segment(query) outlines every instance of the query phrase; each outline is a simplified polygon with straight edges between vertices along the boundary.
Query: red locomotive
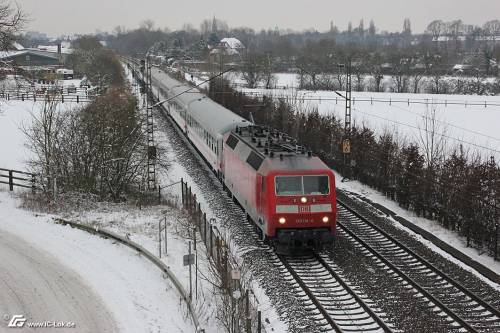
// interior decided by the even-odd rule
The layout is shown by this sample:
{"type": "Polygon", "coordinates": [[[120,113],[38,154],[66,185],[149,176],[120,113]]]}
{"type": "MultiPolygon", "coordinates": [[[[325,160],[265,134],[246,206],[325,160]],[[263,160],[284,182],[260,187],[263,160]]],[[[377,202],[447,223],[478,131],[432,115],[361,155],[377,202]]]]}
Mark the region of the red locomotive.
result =
{"type": "MultiPolygon", "coordinates": [[[[336,231],[336,213],[335,178],[333,173],[320,159],[296,144],[294,140],[284,134],[251,123],[211,100],[199,92],[192,91],[186,94],[181,94],[169,102],[166,110],[169,116],[200,153],[236,201],[241,205],[247,216],[257,227],[262,238],[280,246],[297,248],[310,247],[318,247],[332,242],[336,231]]],[[[169,98],[175,96],[189,88],[170,77],[161,70],[153,69],[152,80],[162,98],[169,98]]]]}
{"type": "Polygon", "coordinates": [[[280,245],[291,247],[317,247],[332,241],[335,231],[336,212],[335,181],[334,174],[321,160],[294,143],[292,139],[281,133],[258,126],[239,127],[224,136],[223,166],[224,184],[243,208],[251,220],[255,222],[262,236],[280,245]]]}

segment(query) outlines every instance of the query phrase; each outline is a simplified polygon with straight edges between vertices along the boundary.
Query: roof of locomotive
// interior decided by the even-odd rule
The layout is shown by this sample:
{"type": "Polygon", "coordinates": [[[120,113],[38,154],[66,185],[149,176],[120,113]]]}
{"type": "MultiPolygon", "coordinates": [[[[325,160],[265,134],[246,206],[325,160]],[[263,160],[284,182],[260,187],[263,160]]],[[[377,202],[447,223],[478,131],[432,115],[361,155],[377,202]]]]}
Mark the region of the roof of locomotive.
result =
{"type": "Polygon", "coordinates": [[[283,172],[296,171],[309,171],[330,169],[321,159],[306,150],[305,147],[298,145],[296,140],[283,133],[260,126],[253,125],[237,129],[231,133],[242,143],[238,143],[235,150],[241,159],[248,161],[252,152],[257,156],[253,156],[254,161],[258,167],[259,173],[266,175],[271,172],[279,171],[283,172]]]}
{"type": "Polygon", "coordinates": [[[317,156],[299,155],[294,156],[286,156],[282,159],[276,156],[272,157],[267,157],[264,161],[259,171],[262,175],[266,175],[272,172],[300,172],[309,171],[330,170],[317,156]]]}
{"type": "MultiPolygon", "coordinates": [[[[195,88],[186,93],[182,94],[175,98],[176,102],[182,104],[182,106],[188,109],[188,114],[193,118],[213,135],[222,135],[238,127],[244,127],[252,124],[251,122],[237,115],[228,109],[217,103],[212,100],[195,88]]],[[[162,70],[156,69],[151,73],[167,90],[168,96],[174,96],[183,92],[193,87],[184,84],[172,78],[162,70]]]]}

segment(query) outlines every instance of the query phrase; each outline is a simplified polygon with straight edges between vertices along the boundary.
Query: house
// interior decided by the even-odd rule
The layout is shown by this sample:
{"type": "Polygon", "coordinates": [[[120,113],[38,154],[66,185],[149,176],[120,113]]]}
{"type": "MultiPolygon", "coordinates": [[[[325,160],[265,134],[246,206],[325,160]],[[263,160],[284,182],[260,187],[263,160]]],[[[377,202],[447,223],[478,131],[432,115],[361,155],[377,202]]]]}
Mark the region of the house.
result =
{"type": "Polygon", "coordinates": [[[469,73],[473,70],[473,66],[468,64],[455,64],[452,69],[454,73],[461,74],[469,73]]]}
{"type": "Polygon", "coordinates": [[[17,51],[10,51],[0,52],[0,61],[10,64],[17,67],[29,67],[52,66],[59,66],[61,63],[61,57],[56,53],[52,53],[27,49],[17,51]]]}
{"type": "Polygon", "coordinates": [[[245,51],[245,47],[243,43],[236,38],[232,37],[230,38],[224,38],[220,41],[218,45],[211,50],[210,55],[216,56],[220,54],[224,55],[224,57],[230,61],[237,61],[241,60],[241,57],[245,51]]]}

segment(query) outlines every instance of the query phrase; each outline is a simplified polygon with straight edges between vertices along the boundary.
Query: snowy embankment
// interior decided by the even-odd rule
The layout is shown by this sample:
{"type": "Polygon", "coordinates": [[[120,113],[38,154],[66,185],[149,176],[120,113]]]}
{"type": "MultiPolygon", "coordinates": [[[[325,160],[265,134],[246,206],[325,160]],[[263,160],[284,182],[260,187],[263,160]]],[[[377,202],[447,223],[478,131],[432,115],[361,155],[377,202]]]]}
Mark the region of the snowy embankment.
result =
{"type": "MultiPolygon", "coordinates": [[[[7,186],[0,183],[0,232],[3,236],[8,233],[30,244],[25,252],[38,251],[43,252],[48,261],[61,272],[70,272],[60,278],[67,279],[78,278],[79,284],[90,291],[84,295],[89,299],[79,303],[74,300],[72,289],[80,289],[59,283],[67,292],[58,300],[48,297],[41,311],[38,302],[32,302],[34,309],[27,305],[18,309],[10,303],[9,307],[2,305],[3,295],[0,288],[0,313],[19,312],[27,317],[28,321],[65,320],[75,321],[76,326],[83,332],[103,332],[114,331],[135,333],[140,332],[190,332],[195,331],[184,305],[180,302],[179,295],[167,278],[152,264],[128,248],[72,228],[54,224],[53,216],[35,213],[19,208],[21,201],[16,195],[6,192],[7,186]],[[100,308],[111,315],[109,319],[100,324],[90,320],[100,308]],[[66,316],[68,312],[76,314],[66,316]],[[77,322],[81,319],[89,322],[77,322]],[[66,307],[67,311],[59,310],[66,307]]],[[[29,149],[25,146],[26,138],[22,131],[23,124],[29,125],[32,112],[37,113],[43,107],[42,103],[12,101],[2,103],[0,119],[0,167],[12,169],[27,170],[26,161],[31,157],[29,149]]],[[[20,281],[17,286],[33,286],[32,290],[17,290],[14,285],[14,293],[19,293],[29,299],[51,293],[38,283],[35,276],[19,272],[15,274],[20,281]]],[[[120,214],[106,207],[103,214],[109,221],[120,217],[120,214]]],[[[156,220],[137,212],[147,223],[145,230],[153,230],[156,220]]],[[[79,105],[66,103],[60,105],[63,111],[79,105]]],[[[133,218],[131,223],[136,225],[138,219],[133,218]]],[[[184,245],[178,252],[185,252],[184,245]]],[[[126,208],[124,214],[131,214],[126,208]]],[[[122,235],[125,230],[118,229],[122,235]]]]}
{"type": "MultiPolygon", "coordinates": [[[[68,279],[76,275],[82,282],[97,298],[88,300],[84,307],[91,308],[102,303],[112,317],[111,320],[119,332],[159,332],[168,328],[171,332],[194,331],[188,319],[184,320],[186,314],[183,307],[179,305],[179,297],[175,289],[157,268],[128,248],[69,227],[54,224],[51,215],[37,214],[18,208],[20,201],[3,190],[0,194],[0,232],[13,234],[28,243],[38,251],[42,251],[61,267],[61,274],[69,270],[72,274],[61,278],[68,279]]],[[[48,298],[45,305],[47,309],[43,313],[49,317],[34,317],[38,311],[28,306],[16,310],[34,321],[57,320],[65,319],[75,321],[79,318],[85,317],[85,313],[80,313],[81,308],[75,308],[75,317],[57,319],[59,314],[56,310],[63,306],[72,307],[74,302],[73,292],[69,289],[62,299],[48,298]]],[[[29,296],[51,294],[43,285],[33,285],[34,290],[18,290],[15,292],[29,296]],[[37,293],[37,289],[43,290],[37,293]]],[[[29,280],[32,276],[19,273],[18,278],[29,280]]],[[[75,322],[76,326],[86,327],[87,323],[75,322]]]]}

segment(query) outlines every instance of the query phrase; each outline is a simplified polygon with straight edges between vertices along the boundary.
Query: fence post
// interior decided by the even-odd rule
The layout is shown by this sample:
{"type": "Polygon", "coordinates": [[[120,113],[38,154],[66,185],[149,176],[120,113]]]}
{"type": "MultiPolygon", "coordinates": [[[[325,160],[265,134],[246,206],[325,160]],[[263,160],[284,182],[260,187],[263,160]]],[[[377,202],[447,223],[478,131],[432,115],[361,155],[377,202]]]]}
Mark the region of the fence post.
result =
{"type": "Polygon", "coordinates": [[[467,224],[467,233],[466,237],[467,239],[467,243],[466,247],[469,247],[470,245],[470,221],[468,221],[467,224]]]}
{"type": "Polygon", "coordinates": [[[262,333],[262,326],[261,328],[262,324],[261,322],[262,320],[261,315],[261,311],[259,310],[257,314],[257,333],[262,333]]]}
{"type": "Polygon", "coordinates": [[[9,190],[12,191],[14,190],[13,175],[13,171],[11,170],[9,170],[9,190]]]}
{"type": "Polygon", "coordinates": [[[167,224],[166,215],[164,218],[164,222],[165,236],[164,234],[165,238],[165,245],[164,243],[165,251],[165,252],[166,257],[168,255],[168,251],[167,244],[168,246],[167,239],[167,224]]]}
{"type": "Polygon", "coordinates": [[[158,223],[158,234],[159,238],[158,242],[159,250],[159,258],[161,258],[161,219],[158,223]]]}
{"type": "Polygon", "coordinates": [[[35,174],[32,174],[31,176],[32,190],[33,194],[36,190],[36,179],[35,174]]]}
{"type": "Polygon", "coordinates": [[[181,199],[183,207],[184,209],[185,207],[185,201],[184,186],[183,178],[181,178],[181,199]]]}
{"type": "Polygon", "coordinates": [[[197,243],[196,228],[197,227],[193,228],[194,247],[195,255],[195,296],[197,300],[198,290],[198,267],[197,248],[197,243]]]}
{"type": "Polygon", "coordinates": [[[198,214],[197,215],[196,222],[198,227],[202,226],[201,225],[201,218],[202,214],[201,209],[201,205],[202,204],[198,203],[197,212],[198,214]]]}
{"type": "Polygon", "coordinates": [[[245,294],[246,310],[246,314],[245,312],[246,318],[246,333],[251,333],[251,321],[249,305],[249,292],[250,291],[246,290],[245,294]]]}
{"type": "MultiPolygon", "coordinates": [[[[189,295],[190,303],[192,300],[192,266],[190,262],[189,263],[189,295]]],[[[191,243],[189,240],[189,250],[188,255],[190,260],[191,254],[191,243]]]]}
{"type": "Polygon", "coordinates": [[[203,234],[205,245],[207,245],[207,240],[206,236],[207,228],[207,224],[206,213],[203,214],[204,225],[203,230],[203,234]]]}
{"type": "Polygon", "coordinates": [[[197,212],[196,213],[197,205],[197,198],[195,193],[193,196],[192,206],[192,210],[194,214],[195,216],[197,212]]]}
{"type": "Polygon", "coordinates": [[[494,259],[496,262],[498,255],[498,247],[499,229],[499,225],[497,222],[495,225],[495,246],[494,255],[494,259]]]}

